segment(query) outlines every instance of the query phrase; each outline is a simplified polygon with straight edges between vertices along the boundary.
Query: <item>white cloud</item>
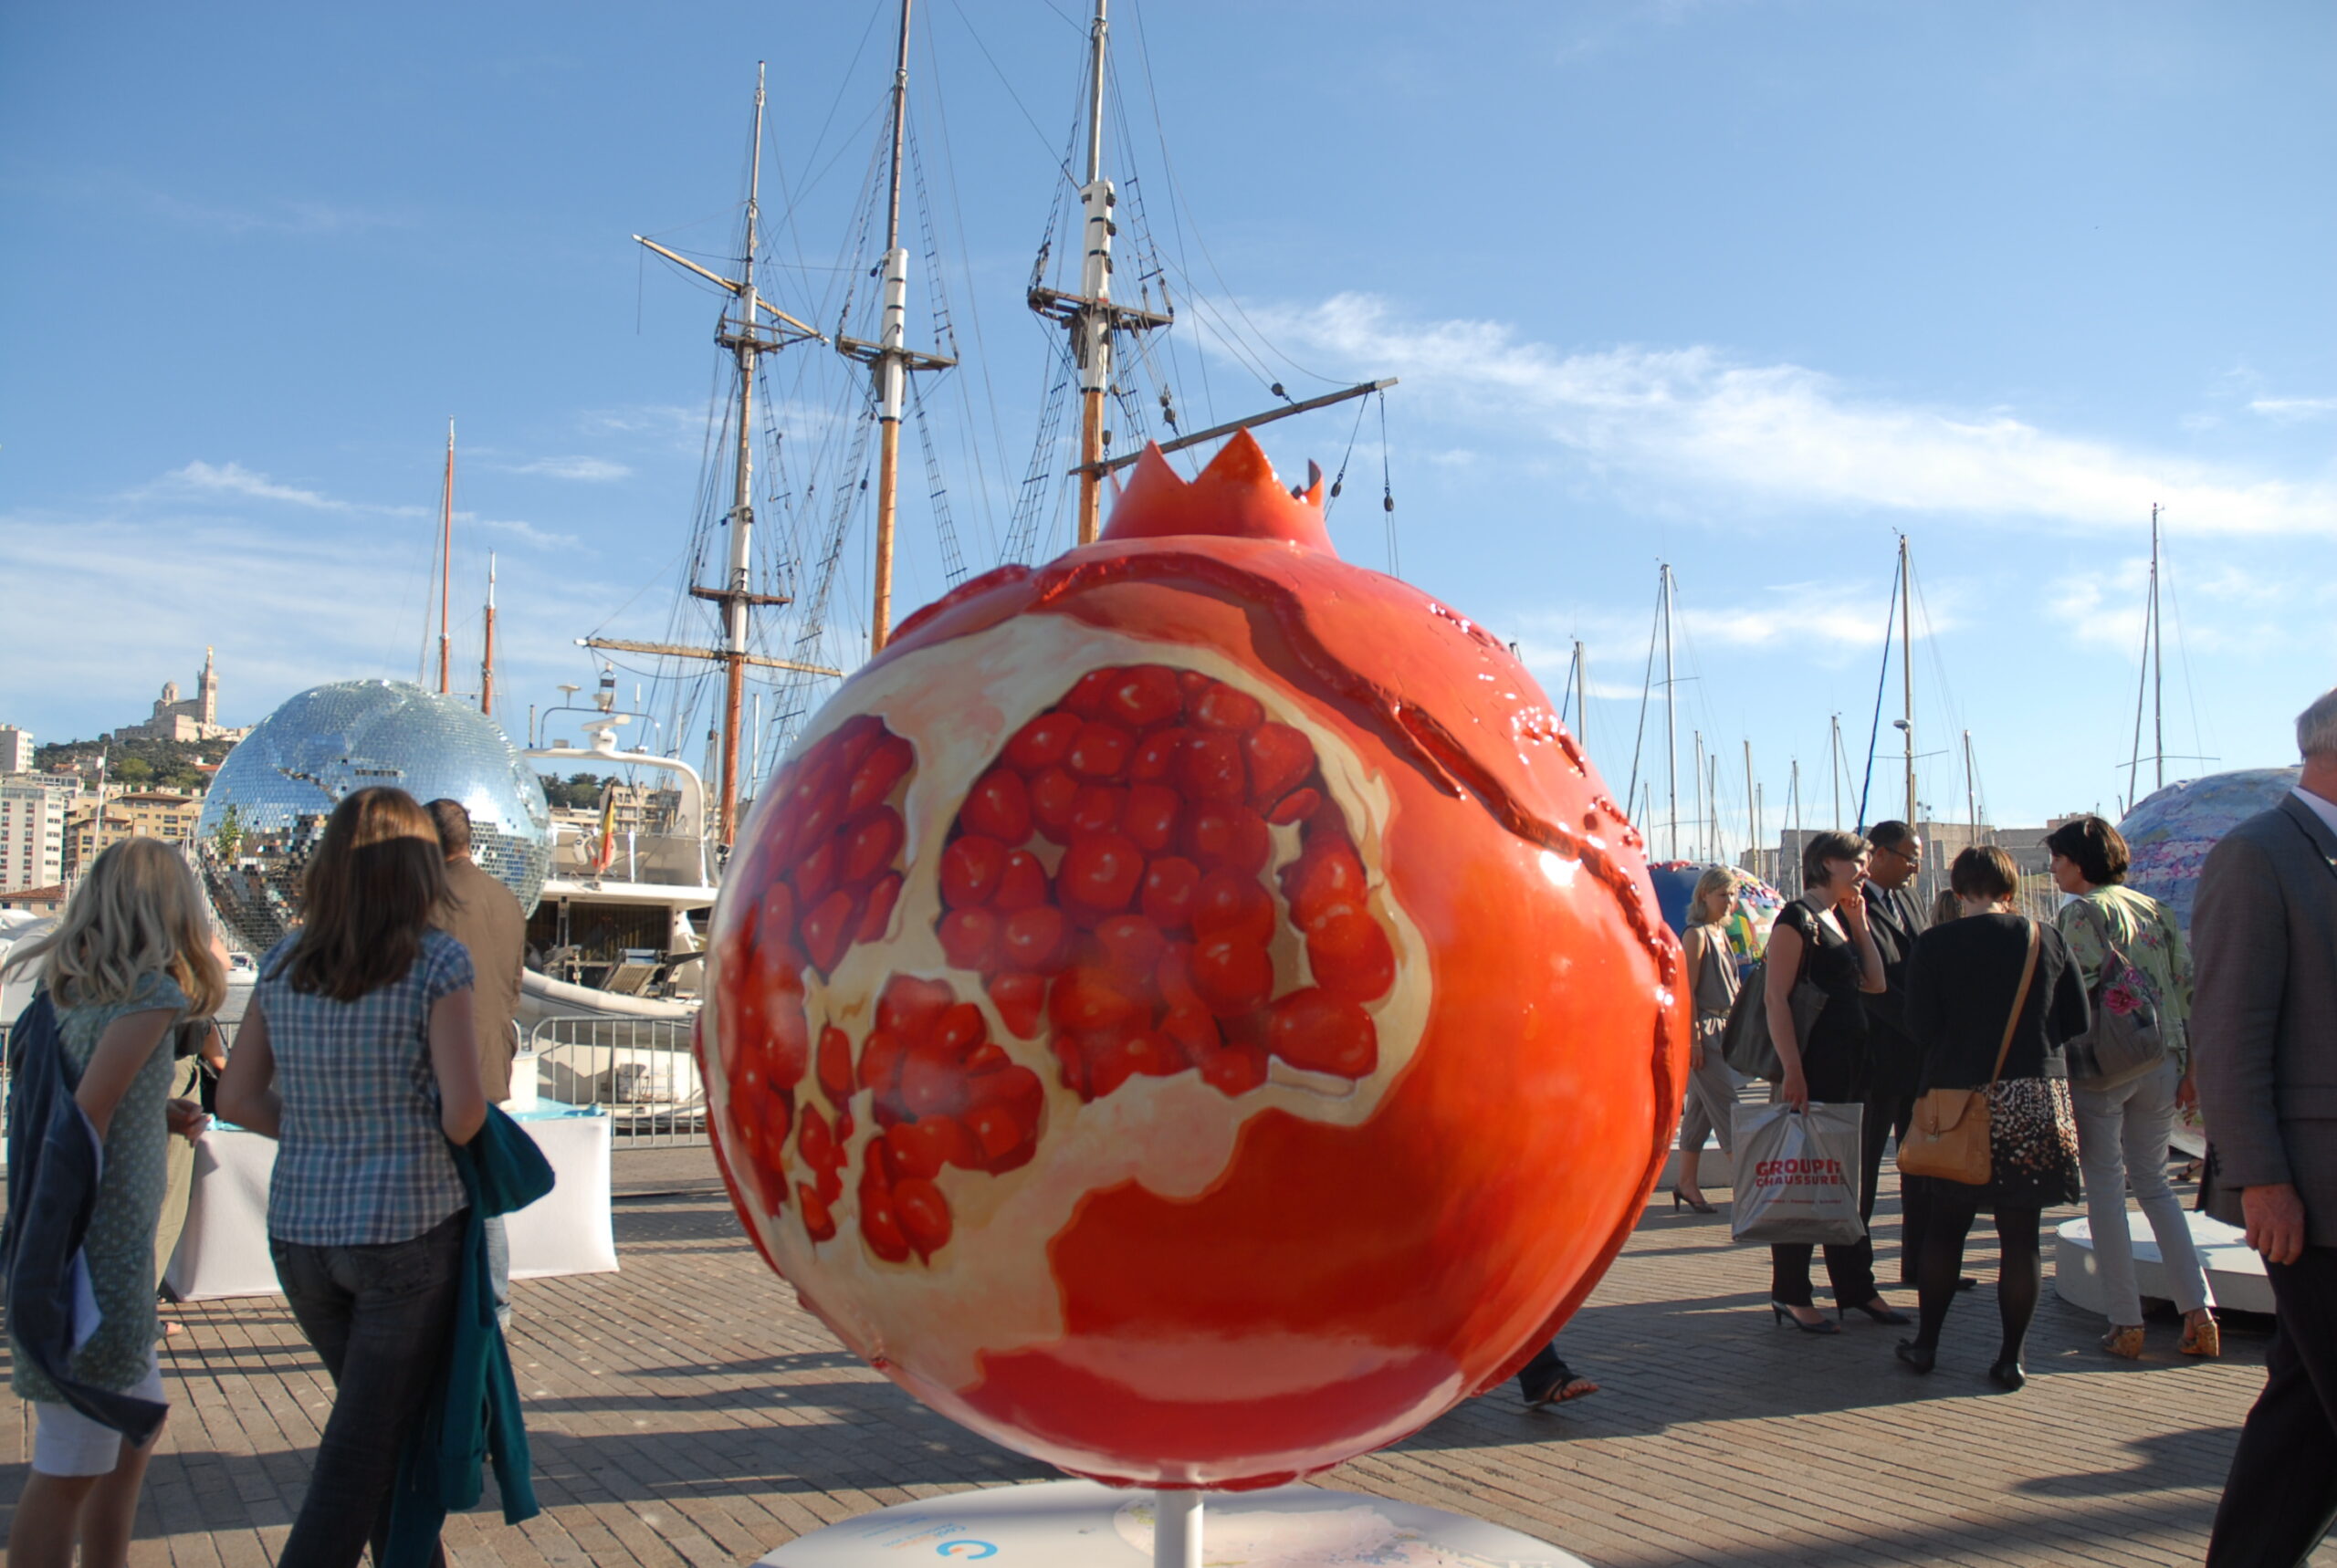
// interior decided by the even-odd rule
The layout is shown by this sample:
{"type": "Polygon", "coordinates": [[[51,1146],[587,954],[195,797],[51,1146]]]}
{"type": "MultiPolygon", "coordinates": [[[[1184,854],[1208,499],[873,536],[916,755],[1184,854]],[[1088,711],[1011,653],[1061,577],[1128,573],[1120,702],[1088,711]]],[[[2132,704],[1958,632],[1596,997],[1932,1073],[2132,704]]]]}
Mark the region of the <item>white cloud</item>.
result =
{"type": "Polygon", "coordinates": [[[624,464],[591,456],[544,457],[518,465],[490,465],[503,472],[590,483],[603,483],[624,479],[632,475],[633,469],[624,464]]]}
{"type": "Polygon", "coordinates": [[[133,499],[144,499],[159,494],[193,494],[236,497],[337,513],[399,517],[424,516],[424,508],[409,505],[388,506],[341,500],[313,489],[278,483],[267,476],[232,461],[217,465],[198,459],[165,475],[152,484],[131,493],[133,499]]]}
{"type": "Polygon", "coordinates": [[[2257,397],[2248,403],[2249,410],[2276,423],[2289,423],[2337,415],[2337,397],[2310,398],[2288,397],[2257,397]]]}
{"type": "Polygon", "coordinates": [[[530,546],[548,549],[582,549],[582,542],[577,536],[541,529],[524,520],[481,518],[457,513],[457,519],[470,525],[509,535],[530,546]]]}
{"type": "Polygon", "coordinates": [[[1569,355],[1519,339],[1507,324],[1483,320],[1405,321],[1377,298],[1347,294],[1306,309],[1250,308],[1263,331],[1296,350],[1340,360],[1361,372],[1395,372],[1441,411],[1474,422],[1529,425],[1598,473],[1727,495],[1738,504],[1917,511],[2018,521],[2041,520],[2082,531],[2133,528],[2154,500],[2168,505],[2192,532],[2337,535],[2337,485],[2263,477],[2048,431],[2001,412],[1964,413],[1863,395],[1821,372],[1789,363],[1750,366],[1706,345],[1664,350],[1630,347],[1569,355]]]}

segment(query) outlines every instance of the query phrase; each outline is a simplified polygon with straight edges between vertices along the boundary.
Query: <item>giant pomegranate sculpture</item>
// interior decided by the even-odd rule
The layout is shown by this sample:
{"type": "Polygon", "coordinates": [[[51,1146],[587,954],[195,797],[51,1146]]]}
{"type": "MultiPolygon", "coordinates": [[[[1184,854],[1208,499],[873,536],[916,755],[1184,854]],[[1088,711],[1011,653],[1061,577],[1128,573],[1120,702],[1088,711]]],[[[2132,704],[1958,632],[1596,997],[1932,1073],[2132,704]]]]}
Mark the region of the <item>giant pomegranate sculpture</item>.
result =
{"type": "Polygon", "coordinates": [[[1148,452],[1096,546],[980,577],[919,612],[825,707],[755,809],[717,906],[700,1045],[717,1148],[744,1224],[769,1262],[847,1345],[928,1404],[983,1435],[1078,1474],[1135,1484],[1244,1488],[1285,1481],[1392,1441],[1510,1375],[1592,1288],[1638,1215],[1678,1107],[1677,946],[1658,918],[1638,840],[1527,674],[1495,638],[1400,581],[1339,562],[1322,523],[1319,486],[1294,497],[1245,434],[1189,485],[1148,452]]]}

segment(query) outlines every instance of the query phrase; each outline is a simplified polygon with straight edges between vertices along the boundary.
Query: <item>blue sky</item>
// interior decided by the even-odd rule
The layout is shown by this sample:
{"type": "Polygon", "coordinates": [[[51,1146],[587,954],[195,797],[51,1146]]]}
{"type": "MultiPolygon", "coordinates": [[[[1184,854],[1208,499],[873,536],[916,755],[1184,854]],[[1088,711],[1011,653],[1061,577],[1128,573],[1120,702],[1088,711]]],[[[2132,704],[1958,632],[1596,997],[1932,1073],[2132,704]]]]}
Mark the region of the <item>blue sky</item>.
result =
{"type": "MultiPolygon", "coordinates": [[[[1403,574],[1518,643],[1555,692],[1577,635],[1590,648],[1589,746],[1619,793],[1628,775],[1659,559],[1679,573],[1683,753],[1696,730],[1723,756],[1720,814],[1741,845],[1747,739],[1773,832],[1797,758],[1813,823],[1829,816],[1828,716],[1863,760],[1896,530],[1911,536],[1923,612],[1915,663],[1923,799],[1961,818],[1960,731],[1969,727],[1990,816],[2013,823],[2116,802],[2131,743],[2149,508],[2168,508],[2168,728],[2169,774],[2292,760],[2289,719],[2337,677],[2337,14],[2325,5],[1804,4],[1115,4],[1115,172],[1132,173],[1183,302],[1173,362],[1187,424],[1389,372],[1386,451],[1403,574]]],[[[630,245],[633,231],[713,256],[735,227],[755,59],[773,62],[764,205],[782,308],[833,310],[889,73],[890,4],[812,6],[13,7],[0,21],[0,195],[14,240],[0,264],[0,718],[60,738],[126,723],[215,643],[236,723],[324,678],[414,673],[422,652],[445,419],[460,421],[458,601],[498,551],[508,722],[591,673],[578,634],[664,635],[697,497],[715,361],[710,297],[630,245]]],[[[919,0],[913,106],[965,368],[930,393],[966,556],[990,565],[1029,450],[1049,349],[1021,299],[1056,189],[1083,48],[1075,0],[919,0]]],[[[1286,474],[1350,463],[1333,531],[1350,559],[1385,567],[1378,412],[1347,408],[1275,425],[1266,444],[1286,474]]],[[[841,368],[815,347],[791,350],[780,385],[791,451],[834,435],[841,368]]],[[[945,581],[913,446],[899,604],[928,599],[945,581]]],[[[843,563],[852,605],[865,588],[865,528],[843,563]]]]}

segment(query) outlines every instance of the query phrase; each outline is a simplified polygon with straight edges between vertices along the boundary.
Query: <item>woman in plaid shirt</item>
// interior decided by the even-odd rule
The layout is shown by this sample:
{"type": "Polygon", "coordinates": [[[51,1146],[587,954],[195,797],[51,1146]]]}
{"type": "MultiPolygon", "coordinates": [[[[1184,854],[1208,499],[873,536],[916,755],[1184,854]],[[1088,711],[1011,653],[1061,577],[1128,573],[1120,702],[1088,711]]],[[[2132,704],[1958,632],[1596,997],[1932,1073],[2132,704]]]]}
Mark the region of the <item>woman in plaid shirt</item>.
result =
{"type": "Polygon", "coordinates": [[[448,895],[433,821],[407,793],[372,787],[349,795],[331,816],[306,877],[303,925],[267,954],[216,1098],[224,1116],[279,1141],[267,1211],[271,1252],[293,1313],[334,1378],[339,1396],[322,1436],[309,1488],[278,1568],[352,1568],[371,1540],[378,1562],[398,1459],[451,1333],[467,1202],[449,1146],[471,1140],[487,1114],[472,1024],[472,968],[466,948],[432,925],[448,895]]]}

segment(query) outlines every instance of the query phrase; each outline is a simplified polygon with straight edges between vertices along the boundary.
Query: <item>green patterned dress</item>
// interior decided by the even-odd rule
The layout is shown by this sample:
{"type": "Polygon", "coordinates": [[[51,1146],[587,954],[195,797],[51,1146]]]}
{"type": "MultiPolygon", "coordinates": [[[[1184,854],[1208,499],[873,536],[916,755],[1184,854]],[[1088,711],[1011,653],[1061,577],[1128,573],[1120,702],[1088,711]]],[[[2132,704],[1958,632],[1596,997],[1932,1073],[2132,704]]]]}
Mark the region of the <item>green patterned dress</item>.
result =
{"type": "MultiPolygon", "coordinates": [[[[166,1183],[166,1109],[173,1076],[173,1031],[166,1026],[115,1110],[105,1139],[103,1170],[84,1249],[102,1323],[71,1363],[75,1377],[93,1386],[115,1392],[129,1391],[147,1375],[158,1331],[153,1270],[155,1235],[166,1183]]],[[[123,1016],[166,1009],[176,1022],[190,1000],[171,978],[151,973],[128,1001],[58,1009],[64,1054],[78,1079],[108,1028],[123,1016]]],[[[12,1388],[23,1400],[62,1403],[60,1394],[30,1362],[12,1335],[12,1388]]]]}

